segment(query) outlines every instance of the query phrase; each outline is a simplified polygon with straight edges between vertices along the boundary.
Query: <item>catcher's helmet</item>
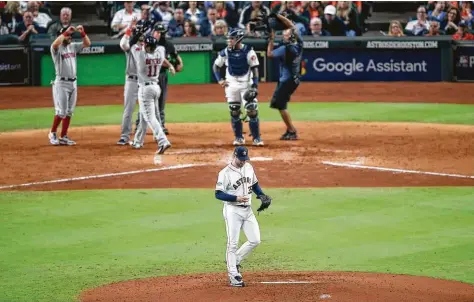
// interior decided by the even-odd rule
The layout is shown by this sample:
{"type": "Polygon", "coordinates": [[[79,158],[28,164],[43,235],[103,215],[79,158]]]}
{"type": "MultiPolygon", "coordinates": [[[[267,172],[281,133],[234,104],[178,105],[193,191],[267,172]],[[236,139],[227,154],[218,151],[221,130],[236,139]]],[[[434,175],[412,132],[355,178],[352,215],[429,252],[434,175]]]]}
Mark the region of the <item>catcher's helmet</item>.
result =
{"type": "Polygon", "coordinates": [[[148,47],[150,47],[150,51],[154,51],[156,49],[157,45],[157,41],[153,36],[147,35],[144,42],[145,44],[145,48],[148,47]]]}
{"type": "Polygon", "coordinates": [[[157,23],[156,25],[155,23],[154,30],[155,31],[157,31],[162,33],[166,33],[167,31],[167,30],[162,23],[157,23]]]}
{"type": "Polygon", "coordinates": [[[244,39],[245,35],[245,33],[243,30],[239,29],[234,29],[227,34],[227,42],[229,46],[229,47],[233,48],[244,39]],[[230,43],[232,40],[232,44],[230,43]]]}

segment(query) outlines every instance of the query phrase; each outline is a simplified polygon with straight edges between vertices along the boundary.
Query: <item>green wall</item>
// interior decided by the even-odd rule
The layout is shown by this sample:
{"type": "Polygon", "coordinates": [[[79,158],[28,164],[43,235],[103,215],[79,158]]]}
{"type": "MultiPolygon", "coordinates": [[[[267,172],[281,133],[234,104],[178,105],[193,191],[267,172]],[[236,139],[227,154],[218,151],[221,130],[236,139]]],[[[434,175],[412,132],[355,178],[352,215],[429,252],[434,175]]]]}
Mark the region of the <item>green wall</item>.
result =
{"type": "MultiPolygon", "coordinates": [[[[78,85],[83,86],[118,85],[124,84],[125,78],[125,66],[126,62],[124,53],[114,53],[116,54],[96,55],[79,55],[77,65],[78,85]]],[[[179,53],[184,63],[184,69],[174,77],[170,75],[169,80],[169,84],[196,84],[209,83],[211,78],[211,72],[210,57],[209,53],[200,52],[198,53],[179,53]]],[[[44,54],[41,58],[41,86],[49,86],[51,80],[55,78],[55,74],[54,67],[51,56],[44,54]]]]}

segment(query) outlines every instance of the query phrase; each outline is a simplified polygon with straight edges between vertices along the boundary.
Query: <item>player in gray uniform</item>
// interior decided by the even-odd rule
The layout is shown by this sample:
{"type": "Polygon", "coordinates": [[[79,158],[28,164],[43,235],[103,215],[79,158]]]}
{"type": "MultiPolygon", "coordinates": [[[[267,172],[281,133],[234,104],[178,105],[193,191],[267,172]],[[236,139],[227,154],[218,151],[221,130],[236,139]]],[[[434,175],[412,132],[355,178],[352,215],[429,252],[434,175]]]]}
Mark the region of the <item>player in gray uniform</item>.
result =
{"type": "Polygon", "coordinates": [[[138,82],[139,86],[138,97],[140,109],[140,114],[147,123],[141,122],[134,139],[134,145],[137,144],[143,145],[147,127],[148,125],[152,129],[154,137],[158,144],[157,154],[163,154],[171,145],[162,129],[161,125],[156,117],[156,112],[155,103],[161,94],[161,90],[158,84],[158,77],[162,64],[170,68],[170,72],[174,75],[175,71],[174,67],[166,60],[164,47],[160,46],[157,47],[157,40],[151,36],[147,36],[144,41],[144,45],[133,45],[130,51],[137,64],[138,82]]]}
{"type": "Polygon", "coordinates": [[[136,63],[130,51],[130,47],[138,43],[143,44],[144,39],[144,35],[152,25],[149,21],[141,20],[137,22],[135,18],[127,29],[129,37],[133,29],[133,35],[130,39],[123,36],[120,42],[121,49],[125,52],[126,60],[126,76],[124,90],[124,109],[121,128],[121,136],[117,144],[120,145],[127,145],[130,139],[130,135],[132,131],[132,122],[133,114],[138,96],[138,80],[136,63]]]}
{"type": "Polygon", "coordinates": [[[52,128],[48,136],[49,140],[52,145],[75,145],[76,143],[67,136],[69,125],[76,105],[77,97],[77,64],[76,57],[82,48],[89,47],[91,43],[82,26],[80,25],[75,28],[72,26],[60,29],[57,33],[57,37],[52,44],[50,49],[55,68],[56,77],[52,86],[55,111],[52,128]],[[72,43],[71,35],[76,31],[80,33],[82,38],[82,43],[72,43]],[[57,128],[62,121],[61,135],[58,139],[57,128]]]}

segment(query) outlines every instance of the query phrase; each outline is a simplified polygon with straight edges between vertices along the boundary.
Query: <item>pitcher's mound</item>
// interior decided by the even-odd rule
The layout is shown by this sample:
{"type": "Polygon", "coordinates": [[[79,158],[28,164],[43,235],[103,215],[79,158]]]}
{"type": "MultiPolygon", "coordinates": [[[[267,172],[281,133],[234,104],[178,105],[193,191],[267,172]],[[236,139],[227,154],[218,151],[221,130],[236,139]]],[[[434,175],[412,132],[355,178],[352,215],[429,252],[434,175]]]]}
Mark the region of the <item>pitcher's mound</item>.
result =
{"type": "Polygon", "coordinates": [[[239,302],[248,301],[415,301],[474,301],[474,289],[472,285],[459,282],[416,276],[386,274],[341,272],[268,272],[264,273],[243,273],[246,288],[234,288],[229,286],[226,280],[226,274],[202,274],[162,277],[128,281],[111,284],[89,290],[80,295],[81,301],[186,301],[235,301],[239,302]]]}

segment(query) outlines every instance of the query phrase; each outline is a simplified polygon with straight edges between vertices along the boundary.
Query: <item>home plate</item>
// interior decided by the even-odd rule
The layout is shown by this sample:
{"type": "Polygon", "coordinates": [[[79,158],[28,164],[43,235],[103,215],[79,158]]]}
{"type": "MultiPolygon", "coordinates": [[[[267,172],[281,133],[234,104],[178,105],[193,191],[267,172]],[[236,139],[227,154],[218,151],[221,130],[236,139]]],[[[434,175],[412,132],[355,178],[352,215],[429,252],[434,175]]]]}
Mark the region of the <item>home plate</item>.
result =
{"type": "Polygon", "coordinates": [[[310,281],[262,281],[261,284],[307,284],[316,283],[318,282],[310,281]]]}

